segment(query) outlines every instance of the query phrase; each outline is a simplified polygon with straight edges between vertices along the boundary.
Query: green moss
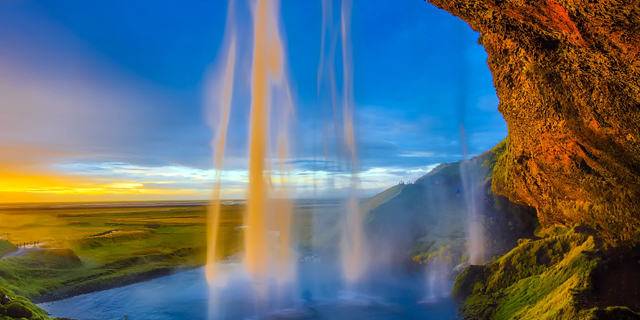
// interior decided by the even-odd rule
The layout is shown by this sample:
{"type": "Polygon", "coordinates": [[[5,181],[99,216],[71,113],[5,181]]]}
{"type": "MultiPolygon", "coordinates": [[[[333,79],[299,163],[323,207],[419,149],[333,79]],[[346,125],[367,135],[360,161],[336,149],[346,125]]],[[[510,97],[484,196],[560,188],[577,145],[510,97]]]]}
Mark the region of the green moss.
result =
{"type": "Polygon", "coordinates": [[[510,189],[509,188],[511,184],[508,175],[511,169],[513,157],[511,155],[512,152],[510,135],[509,134],[506,138],[490,151],[495,155],[492,162],[493,175],[492,178],[492,191],[497,194],[505,195],[511,200],[517,199],[516,197],[512,197],[505,191],[510,189]]]}
{"type": "Polygon", "coordinates": [[[36,320],[46,320],[50,319],[45,311],[34,304],[24,297],[16,294],[15,293],[0,286],[0,319],[3,320],[23,319],[36,320]]]}
{"type": "Polygon", "coordinates": [[[18,319],[23,318],[31,319],[33,315],[33,312],[23,304],[21,302],[17,301],[13,301],[6,305],[6,315],[12,318],[18,319]]]}
{"type": "Polygon", "coordinates": [[[486,277],[485,273],[486,269],[482,266],[474,265],[469,265],[456,279],[454,285],[451,291],[451,297],[458,299],[466,299],[473,291],[475,285],[483,282],[486,277]]]}
{"type": "Polygon", "coordinates": [[[585,227],[579,226],[572,229],[560,228],[546,229],[539,233],[544,239],[520,241],[519,245],[510,252],[487,266],[471,266],[458,276],[451,294],[454,298],[466,299],[461,314],[467,319],[589,319],[596,317],[596,310],[582,310],[577,305],[577,296],[592,291],[592,277],[600,260],[588,254],[599,247],[596,240],[587,232],[583,232],[585,227]]]}

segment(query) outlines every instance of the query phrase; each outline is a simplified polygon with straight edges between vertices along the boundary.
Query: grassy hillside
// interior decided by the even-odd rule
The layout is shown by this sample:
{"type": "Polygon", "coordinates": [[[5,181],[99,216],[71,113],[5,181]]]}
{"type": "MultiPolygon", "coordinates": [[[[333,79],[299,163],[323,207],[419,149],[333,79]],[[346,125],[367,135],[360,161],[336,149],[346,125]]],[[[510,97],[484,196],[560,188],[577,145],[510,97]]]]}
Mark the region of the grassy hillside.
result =
{"type": "Polygon", "coordinates": [[[17,250],[17,246],[5,240],[0,240],[0,257],[6,254],[15,250],[17,250]]]}
{"type": "Polygon", "coordinates": [[[366,201],[363,205],[368,234],[374,247],[383,247],[391,242],[395,249],[400,248],[405,250],[394,250],[395,259],[399,261],[413,260],[419,263],[428,263],[433,256],[445,257],[449,264],[455,265],[465,261],[466,255],[465,222],[469,205],[475,205],[485,232],[486,240],[486,251],[490,258],[504,253],[517,245],[517,238],[531,236],[536,224],[534,211],[530,208],[511,203],[506,198],[492,194],[491,179],[496,161],[503,149],[502,143],[494,149],[467,161],[443,164],[411,184],[399,184],[366,201]]]}

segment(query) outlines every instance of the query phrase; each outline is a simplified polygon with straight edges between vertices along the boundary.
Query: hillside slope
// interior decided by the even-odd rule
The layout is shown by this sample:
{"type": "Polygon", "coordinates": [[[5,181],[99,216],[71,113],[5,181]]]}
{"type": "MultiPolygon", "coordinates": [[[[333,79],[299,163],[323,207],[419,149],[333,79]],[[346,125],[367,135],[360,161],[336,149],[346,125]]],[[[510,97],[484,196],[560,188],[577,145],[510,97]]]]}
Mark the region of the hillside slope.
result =
{"type": "Polygon", "coordinates": [[[474,206],[479,214],[481,223],[485,231],[486,243],[485,251],[487,260],[504,253],[517,245],[517,239],[531,236],[535,227],[535,211],[531,208],[511,203],[504,197],[495,195],[491,190],[491,178],[495,162],[503,150],[504,143],[494,149],[467,161],[463,161],[441,165],[411,184],[399,184],[368,200],[363,205],[367,230],[373,248],[387,248],[391,242],[393,249],[391,253],[395,261],[405,261],[411,259],[419,263],[428,262],[429,258],[435,254],[447,255],[450,264],[458,264],[467,260],[465,230],[468,210],[470,206],[474,206]],[[406,247],[406,251],[398,250],[406,247]]]}

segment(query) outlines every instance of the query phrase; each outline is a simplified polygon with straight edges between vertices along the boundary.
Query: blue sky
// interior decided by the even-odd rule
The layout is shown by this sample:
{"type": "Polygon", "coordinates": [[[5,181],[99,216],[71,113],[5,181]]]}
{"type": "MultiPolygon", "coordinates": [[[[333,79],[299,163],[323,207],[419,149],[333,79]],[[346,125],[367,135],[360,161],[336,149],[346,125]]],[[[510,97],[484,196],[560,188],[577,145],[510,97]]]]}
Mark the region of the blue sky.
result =
{"type": "MultiPolygon", "coordinates": [[[[0,2],[0,143],[0,175],[0,201],[33,201],[154,199],[203,199],[210,193],[212,160],[212,128],[208,127],[204,102],[212,71],[221,54],[227,10],[227,1],[86,1],[56,0],[40,1],[16,0],[0,2]]],[[[439,163],[462,159],[461,124],[467,137],[469,155],[487,151],[506,136],[507,126],[497,110],[498,102],[483,47],[477,44],[478,35],[466,23],[422,0],[354,0],[351,19],[356,133],[363,194],[372,195],[401,180],[414,180],[439,163]]],[[[291,159],[299,197],[312,196],[311,179],[318,180],[318,197],[339,196],[341,173],[333,158],[323,159],[321,127],[332,120],[324,114],[327,102],[317,95],[318,66],[321,52],[322,10],[320,1],[281,0],[280,10],[288,73],[297,114],[291,159]],[[311,172],[322,166],[323,172],[311,172]]],[[[242,198],[246,175],[249,98],[240,92],[234,98],[223,184],[228,190],[225,197],[242,198]]],[[[251,43],[250,1],[237,0],[236,16],[241,43],[251,43]]],[[[240,50],[238,72],[247,75],[251,69],[250,49],[247,45],[240,50]]],[[[239,76],[237,82],[248,82],[247,77],[239,76]]]]}

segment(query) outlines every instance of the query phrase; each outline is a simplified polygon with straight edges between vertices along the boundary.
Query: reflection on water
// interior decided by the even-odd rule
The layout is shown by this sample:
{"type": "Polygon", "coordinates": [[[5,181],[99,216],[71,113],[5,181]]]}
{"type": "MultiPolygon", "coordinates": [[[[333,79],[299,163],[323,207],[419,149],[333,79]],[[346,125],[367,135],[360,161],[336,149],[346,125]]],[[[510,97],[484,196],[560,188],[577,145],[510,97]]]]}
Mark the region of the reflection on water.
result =
{"type": "MultiPolygon", "coordinates": [[[[297,287],[288,289],[292,295],[285,292],[269,292],[274,298],[270,304],[256,308],[249,283],[242,272],[232,272],[242,269],[239,265],[227,263],[230,285],[219,294],[212,319],[403,319],[414,319],[439,320],[458,319],[456,303],[447,297],[425,300],[425,278],[417,274],[381,275],[372,278],[379,279],[359,288],[357,292],[344,292],[339,281],[340,269],[317,263],[317,259],[307,259],[301,265],[297,287]],[[263,310],[255,315],[255,310],[263,310]]],[[[84,295],[39,305],[54,316],[61,316],[81,319],[98,319],[102,320],[123,319],[125,315],[131,320],[207,319],[209,293],[204,268],[194,270],[124,287],[84,295]]]]}

